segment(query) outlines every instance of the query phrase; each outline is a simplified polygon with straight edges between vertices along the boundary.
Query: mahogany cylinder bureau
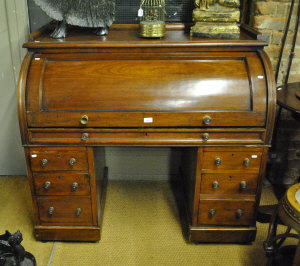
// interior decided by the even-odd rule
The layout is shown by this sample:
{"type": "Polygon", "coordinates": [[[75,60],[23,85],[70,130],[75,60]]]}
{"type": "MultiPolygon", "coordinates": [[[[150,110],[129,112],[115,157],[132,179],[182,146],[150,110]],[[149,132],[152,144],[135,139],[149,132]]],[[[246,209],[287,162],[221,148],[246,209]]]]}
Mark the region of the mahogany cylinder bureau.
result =
{"type": "Polygon", "coordinates": [[[35,217],[35,237],[41,240],[59,240],[94,241],[99,240],[105,197],[106,170],[104,160],[104,146],[183,146],[181,187],[184,197],[187,236],[191,242],[249,242],[255,240],[256,226],[256,214],[260,198],[262,180],[265,169],[268,148],[270,144],[274,120],[275,96],[275,84],[270,62],[262,48],[267,44],[257,39],[256,33],[244,27],[240,39],[224,40],[193,38],[180,26],[170,27],[163,39],[139,39],[137,28],[115,25],[107,37],[98,37],[91,32],[73,28],[66,39],[50,39],[48,29],[34,33],[24,47],[28,48],[28,53],[24,60],[20,74],[18,99],[20,128],[26,157],[35,217]]]}

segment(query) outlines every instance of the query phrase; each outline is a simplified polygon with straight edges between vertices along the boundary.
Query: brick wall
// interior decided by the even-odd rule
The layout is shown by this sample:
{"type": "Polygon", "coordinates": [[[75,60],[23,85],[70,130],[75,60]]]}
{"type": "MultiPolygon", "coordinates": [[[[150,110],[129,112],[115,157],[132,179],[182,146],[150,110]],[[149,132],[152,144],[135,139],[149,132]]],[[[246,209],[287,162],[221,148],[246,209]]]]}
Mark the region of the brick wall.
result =
{"type": "MultiPolygon", "coordinates": [[[[293,184],[298,181],[300,174],[300,117],[293,117],[291,113],[283,109],[277,129],[277,137],[270,152],[269,161],[267,172],[267,177],[275,183],[293,184]]],[[[251,4],[250,20],[250,24],[262,33],[262,39],[268,42],[269,46],[265,48],[271,60],[274,71],[275,72],[279,57],[281,47],[282,39],[285,29],[291,4],[291,0],[253,0],[251,4]]],[[[284,81],[287,69],[287,65],[293,38],[298,6],[298,1],[295,1],[294,10],[292,16],[279,74],[277,86],[281,85],[284,81]]],[[[294,59],[292,65],[289,78],[289,82],[300,82],[300,34],[298,33],[294,59]]]]}

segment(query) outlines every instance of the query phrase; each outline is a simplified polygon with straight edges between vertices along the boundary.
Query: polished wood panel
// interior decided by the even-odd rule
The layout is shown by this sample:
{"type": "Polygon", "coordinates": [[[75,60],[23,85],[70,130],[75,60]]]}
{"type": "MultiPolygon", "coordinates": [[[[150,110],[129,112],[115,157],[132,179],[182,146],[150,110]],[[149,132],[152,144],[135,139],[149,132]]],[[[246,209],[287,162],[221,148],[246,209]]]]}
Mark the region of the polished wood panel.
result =
{"type": "Polygon", "coordinates": [[[156,60],[146,60],[126,59],[118,60],[104,57],[99,61],[95,59],[89,60],[82,56],[73,57],[53,58],[37,55],[32,62],[28,87],[28,97],[27,108],[28,122],[31,127],[55,127],[60,126],[81,127],[80,120],[83,115],[87,115],[89,119],[85,127],[170,127],[213,126],[251,126],[264,125],[266,113],[265,101],[266,97],[264,70],[256,53],[238,53],[208,54],[195,60],[195,56],[183,53],[180,58],[177,54],[170,54],[166,61],[163,56],[156,55],[156,60]],[[202,120],[207,116],[211,116],[211,124],[205,124],[202,120]],[[146,118],[151,118],[151,122],[145,122],[146,118]]]}
{"type": "Polygon", "coordinates": [[[189,130],[193,132],[178,129],[170,130],[141,129],[139,130],[115,130],[111,129],[107,130],[97,130],[101,132],[88,130],[82,131],[71,132],[64,130],[51,130],[33,129],[29,131],[29,142],[36,144],[62,144],[66,143],[73,144],[80,144],[84,145],[91,144],[106,144],[113,145],[130,144],[165,145],[192,145],[231,144],[239,143],[258,144],[262,144],[264,141],[264,132],[227,132],[223,132],[220,128],[220,132],[200,130],[189,130]]]}
{"type": "Polygon", "coordinates": [[[83,225],[93,225],[92,216],[91,201],[89,197],[80,197],[82,198],[74,197],[38,197],[37,200],[39,211],[40,225],[46,225],[56,223],[54,224],[68,225],[72,224],[83,225]],[[49,209],[53,206],[53,214],[49,215],[49,209]],[[81,209],[79,215],[77,211],[79,208],[81,209]]]}
{"type": "Polygon", "coordinates": [[[137,61],[131,60],[79,61],[49,61],[44,72],[41,108],[44,112],[61,111],[89,111],[93,110],[102,111],[182,111],[209,110],[243,110],[247,111],[251,109],[250,100],[250,86],[247,76],[246,66],[244,60],[239,59],[223,60],[142,60],[137,61]],[[209,97],[214,97],[214,102],[208,101],[209,97]],[[231,73],[231,79],[227,78],[231,73]]]}
{"type": "Polygon", "coordinates": [[[40,225],[34,227],[34,234],[37,240],[48,241],[46,240],[55,241],[96,241],[100,240],[101,235],[100,234],[100,227],[84,226],[40,226],[40,225]]]}
{"type": "Polygon", "coordinates": [[[65,173],[60,173],[54,174],[45,173],[43,174],[38,174],[34,175],[34,179],[35,191],[36,195],[90,195],[90,179],[88,174],[83,174],[79,173],[75,174],[65,173]]]}
{"type": "Polygon", "coordinates": [[[28,123],[30,127],[54,127],[58,126],[63,127],[77,127],[85,128],[88,126],[83,126],[80,122],[82,116],[87,115],[89,118],[88,127],[128,127],[126,128],[134,127],[138,128],[143,127],[185,127],[196,127],[233,126],[250,126],[248,127],[263,126],[265,123],[265,112],[254,113],[245,111],[227,112],[212,112],[208,111],[202,112],[134,112],[111,112],[71,111],[60,112],[56,112],[56,114],[50,115],[45,112],[36,113],[28,111],[27,114],[28,123]],[[203,120],[206,116],[211,117],[212,123],[208,126],[204,125],[203,120]],[[151,123],[145,122],[145,118],[153,119],[151,123]]]}
{"type": "Polygon", "coordinates": [[[206,227],[208,226],[203,227],[199,226],[200,227],[189,227],[189,240],[195,242],[199,242],[220,243],[250,243],[255,240],[256,232],[256,227],[206,227]]]}
{"type": "Polygon", "coordinates": [[[253,33],[250,32],[243,29],[239,39],[216,39],[191,37],[187,31],[181,29],[179,30],[167,30],[164,38],[160,39],[143,39],[139,38],[138,30],[136,29],[136,25],[116,25],[110,32],[108,36],[98,36],[94,34],[93,30],[86,29],[83,31],[75,27],[76,28],[69,29],[68,34],[68,38],[66,38],[62,41],[50,38],[49,33],[52,32],[48,28],[38,33],[33,35],[33,39],[23,45],[24,48],[34,49],[59,48],[64,48],[64,52],[68,52],[70,48],[101,48],[112,47],[133,48],[138,47],[145,48],[149,47],[153,48],[168,47],[205,47],[206,49],[212,47],[252,47],[250,46],[262,47],[267,45],[267,43],[261,40],[253,39],[253,33]]]}
{"type": "Polygon", "coordinates": [[[202,174],[201,190],[200,193],[203,194],[219,194],[221,195],[226,194],[231,196],[233,194],[244,195],[251,194],[256,195],[258,174],[246,174],[248,173],[240,174],[229,174],[218,173],[214,174],[202,174]]]}
{"type": "Polygon", "coordinates": [[[200,225],[249,225],[253,224],[253,217],[255,201],[226,200],[201,199],[199,206],[198,223],[200,225]],[[238,212],[240,209],[242,213],[239,218],[238,212]],[[215,211],[214,215],[211,214],[211,210],[215,211]]]}
{"type": "Polygon", "coordinates": [[[82,170],[88,170],[88,165],[86,152],[58,151],[36,151],[32,150],[30,153],[30,157],[31,169],[34,171],[50,171],[71,170],[75,171],[82,170]],[[44,165],[43,160],[47,160],[44,165]]]}
{"type": "Polygon", "coordinates": [[[224,170],[242,170],[253,171],[258,173],[260,168],[261,158],[262,152],[242,151],[226,151],[218,152],[213,151],[211,152],[205,151],[203,157],[204,155],[203,161],[204,161],[203,165],[203,169],[224,170]],[[244,161],[249,159],[249,165],[244,161]],[[220,164],[218,164],[218,160],[220,160],[220,164]]]}

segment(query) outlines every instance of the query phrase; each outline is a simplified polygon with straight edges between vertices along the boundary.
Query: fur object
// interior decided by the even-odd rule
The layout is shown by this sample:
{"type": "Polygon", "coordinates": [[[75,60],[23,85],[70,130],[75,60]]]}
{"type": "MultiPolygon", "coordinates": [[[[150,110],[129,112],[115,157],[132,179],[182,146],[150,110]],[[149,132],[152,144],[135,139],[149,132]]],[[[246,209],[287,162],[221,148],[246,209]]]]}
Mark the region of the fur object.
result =
{"type": "Polygon", "coordinates": [[[34,0],[35,3],[50,17],[58,21],[66,21],[67,24],[84,27],[91,27],[95,28],[102,27],[107,27],[111,26],[114,20],[115,2],[114,0],[34,0]]]}

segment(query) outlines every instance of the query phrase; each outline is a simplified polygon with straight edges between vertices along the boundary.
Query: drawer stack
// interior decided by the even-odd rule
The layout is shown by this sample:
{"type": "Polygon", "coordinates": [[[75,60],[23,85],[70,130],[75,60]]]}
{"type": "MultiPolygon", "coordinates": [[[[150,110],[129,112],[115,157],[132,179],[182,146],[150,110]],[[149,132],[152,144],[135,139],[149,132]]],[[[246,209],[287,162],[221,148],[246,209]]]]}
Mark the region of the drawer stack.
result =
{"type": "Polygon", "coordinates": [[[35,222],[36,220],[35,232],[37,239],[58,240],[68,240],[79,239],[73,237],[76,228],[76,234],[81,233],[85,235],[83,240],[88,240],[92,241],[99,240],[100,236],[98,216],[98,205],[96,197],[96,188],[97,184],[94,171],[93,152],[92,148],[82,147],[70,147],[66,148],[62,147],[41,147],[37,148],[33,147],[26,150],[27,154],[31,180],[31,186],[35,212],[35,222]],[[56,229],[60,226],[60,230],[56,229]],[[85,234],[87,230],[89,233],[85,234]]]}
{"type": "Polygon", "coordinates": [[[199,148],[198,153],[196,179],[196,186],[193,206],[194,210],[192,219],[194,224],[195,234],[198,241],[202,239],[208,242],[214,242],[218,241],[227,242],[243,242],[252,241],[255,236],[255,212],[258,200],[258,195],[261,166],[264,153],[263,148],[233,147],[207,147],[203,148],[199,148]],[[244,236],[248,233],[248,237],[244,236]]]}

